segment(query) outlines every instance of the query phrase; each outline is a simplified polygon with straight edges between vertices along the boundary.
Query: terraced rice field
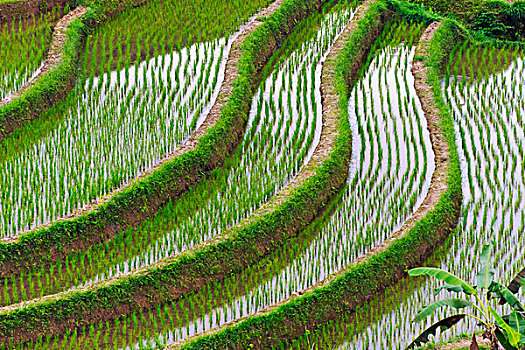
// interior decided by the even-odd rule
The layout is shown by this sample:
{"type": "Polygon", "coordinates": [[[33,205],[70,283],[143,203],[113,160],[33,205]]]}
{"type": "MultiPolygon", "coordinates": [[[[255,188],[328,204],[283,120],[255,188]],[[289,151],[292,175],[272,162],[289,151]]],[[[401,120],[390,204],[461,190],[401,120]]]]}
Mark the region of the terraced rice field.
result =
{"type": "MultiPolygon", "coordinates": [[[[452,272],[466,281],[475,279],[477,271],[472,268],[480,259],[480,242],[494,240],[497,246],[495,275],[498,280],[509,282],[523,268],[522,233],[525,227],[525,204],[523,198],[524,137],[523,118],[525,107],[523,103],[524,83],[524,62],[523,50],[513,48],[499,49],[492,46],[479,47],[467,45],[459,45],[452,51],[443,84],[443,93],[452,113],[462,171],[463,193],[462,215],[456,231],[432,259],[435,265],[452,272]]],[[[452,297],[456,294],[445,291],[434,292],[441,284],[433,280],[403,279],[399,284],[385,292],[385,296],[373,301],[354,315],[346,315],[319,331],[319,349],[354,349],[375,348],[379,349],[404,348],[422,331],[448,314],[446,309],[441,310],[423,323],[409,323],[424,306],[445,296],[452,297]]],[[[434,342],[447,341],[465,333],[472,334],[476,327],[475,320],[455,327],[452,332],[442,334],[434,342]]],[[[297,345],[297,349],[307,349],[304,337],[297,345]]],[[[492,306],[497,307],[497,299],[492,306]]]]}
{"type": "Polygon", "coordinates": [[[40,16],[34,16],[28,20],[18,20],[14,19],[10,22],[3,25],[0,32],[0,50],[1,54],[0,63],[0,101],[8,98],[25,84],[38,74],[42,67],[52,36],[52,28],[64,13],[67,13],[68,9],[63,10],[59,8],[54,8],[51,12],[40,16]]]}
{"type": "MultiPolygon", "coordinates": [[[[171,37],[151,38],[150,25],[167,26],[181,18],[184,4],[180,3],[175,9],[171,2],[157,4],[155,8],[143,7],[131,11],[132,25],[145,30],[137,32],[133,47],[130,42],[125,52],[114,48],[131,39],[131,32],[123,33],[117,31],[120,21],[109,23],[87,39],[82,71],[74,90],[64,101],[56,105],[43,116],[41,124],[27,126],[20,137],[15,136],[2,141],[5,152],[1,158],[0,229],[3,237],[13,236],[68,215],[129,182],[173,152],[203,121],[217,97],[218,90],[224,78],[224,69],[233,42],[249,19],[263,3],[253,3],[249,6],[238,6],[238,13],[222,12],[224,21],[202,41],[197,37],[191,45],[175,47],[171,37]],[[101,65],[96,69],[98,52],[110,52],[104,60],[110,66],[101,65]],[[145,51],[145,60],[131,60],[132,55],[145,51]],[[153,11],[164,12],[163,18],[156,18],[153,11]],[[226,31],[233,26],[239,27],[230,33],[226,31]],[[117,62],[115,70],[110,69],[113,61],[117,62]]],[[[186,24],[185,39],[200,31],[203,23],[194,22],[186,24]]],[[[200,11],[208,11],[207,6],[201,5],[200,11]]]]}
{"type": "Polygon", "coordinates": [[[320,127],[320,71],[323,54],[352,15],[350,9],[333,17],[316,35],[317,42],[313,40],[303,43],[293,44],[296,48],[284,62],[276,55],[277,67],[266,79],[253,98],[246,136],[231,161],[228,173],[215,174],[213,181],[188,193],[179,201],[170,203],[137,229],[121,233],[113,240],[92,248],[84,254],[77,254],[65,263],[59,260],[50,271],[36,269],[20,277],[19,281],[4,280],[12,291],[12,296],[3,295],[4,305],[55,293],[127,273],[183,251],[218,234],[224,229],[232,226],[247,217],[288,183],[308,160],[319,139],[320,127]],[[78,273],[71,273],[71,268],[77,269],[78,273]]]}
{"type": "MultiPolygon", "coordinates": [[[[57,79],[47,72],[38,76],[53,38],[53,27],[74,5],[27,19],[15,18],[0,27],[0,100],[0,131],[12,110],[32,120],[0,139],[0,349],[298,349],[405,349],[420,333],[453,310],[444,307],[421,323],[410,322],[427,304],[457,294],[440,288],[436,280],[407,277],[406,269],[424,264],[451,271],[466,281],[475,281],[484,243],[495,241],[495,278],[506,284],[523,268],[525,142],[525,56],[523,45],[466,35],[458,23],[399,0],[334,1],[314,0],[122,1],[86,0],[69,28],[79,44],[73,88],[45,93],[28,85],[29,94],[49,93],[56,101],[34,119],[29,105],[19,104],[17,91],[31,79],[57,79]]],[[[439,344],[475,331],[478,322],[469,320],[431,339],[439,344]]]]}

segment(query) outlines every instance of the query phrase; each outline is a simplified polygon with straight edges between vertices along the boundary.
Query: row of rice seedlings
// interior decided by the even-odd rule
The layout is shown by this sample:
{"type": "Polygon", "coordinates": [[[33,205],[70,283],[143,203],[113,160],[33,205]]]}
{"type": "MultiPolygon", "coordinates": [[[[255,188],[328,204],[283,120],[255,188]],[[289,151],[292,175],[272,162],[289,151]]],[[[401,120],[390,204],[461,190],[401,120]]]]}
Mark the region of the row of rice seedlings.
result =
{"type": "MultiPolygon", "coordinates": [[[[397,284],[389,288],[381,295],[367,303],[357,307],[355,311],[342,313],[338,318],[327,323],[316,329],[307,330],[304,334],[290,342],[283,342],[274,349],[307,350],[315,349],[320,350],[345,349],[389,349],[396,348],[396,344],[390,342],[395,339],[399,339],[404,336],[399,328],[395,328],[394,325],[386,323],[382,319],[383,315],[389,313],[395,313],[400,303],[405,302],[408,297],[408,291],[412,293],[421,287],[425,281],[407,278],[402,280],[397,284]],[[373,322],[380,322],[380,326],[385,328],[385,332],[389,332],[393,335],[389,338],[381,339],[377,343],[370,342],[370,330],[366,328],[373,322]],[[352,343],[354,336],[362,334],[361,338],[357,339],[355,343],[352,343]]],[[[411,320],[406,318],[404,321],[409,324],[411,320]]]]}
{"type": "MultiPolygon", "coordinates": [[[[273,159],[269,159],[270,163],[275,162],[277,157],[290,160],[288,147],[283,145],[284,151],[276,146],[280,139],[286,145],[288,141],[294,144],[296,153],[304,155],[299,164],[307,161],[306,154],[313,148],[311,140],[305,144],[305,138],[293,136],[301,128],[307,128],[303,132],[313,137],[318,124],[312,110],[305,112],[305,107],[316,102],[320,107],[320,74],[323,60],[335,38],[346,26],[355,12],[350,9],[346,9],[329,14],[314,38],[301,45],[267,80],[254,99],[253,109],[250,119],[250,131],[242,146],[243,152],[239,162],[244,162],[250,174],[236,166],[232,169],[242,170],[242,177],[237,177],[235,170],[228,174],[228,179],[239,179],[229,183],[245,183],[250,176],[252,186],[261,177],[265,177],[266,165],[266,157],[262,157],[262,172],[253,173],[255,159],[249,160],[246,151],[253,147],[253,141],[260,137],[269,141],[256,143],[261,149],[254,155],[259,158],[259,153],[271,152],[273,159]],[[257,107],[262,100],[269,104],[272,98],[276,104],[280,95],[272,86],[283,87],[283,98],[290,92],[293,101],[297,100],[299,110],[292,112],[296,107],[284,101],[281,109],[275,109],[276,115],[265,117],[262,110],[258,119],[256,115],[257,107]],[[308,80],[307,87],[301,83],[291,84],[291,81],[308,80]],[[306,99],[302,100],[302,86],[307,90],[306,99]],[[310,80],[312,68],[316,72],[315,79],[310,80]],[[272,135],[278,135],[277,141],[270,143],[272,135]],[[291,71],[293,79],[287,80],[291,71]],[[274,79],[283,83],[274,84],[274,79]],[[283,111],[282,115],[277,111],[283,111]]],[[[189,336],[206,328],[216,326],[241,315],[238,303],[232,298],[247,292],[247,286],[260,284],[260,280],[248,281],[255,277],[272,276],[275,264],[271,263],[250,268],[258,273],[243,273],[220,283],[215,283],[200,291],[167,305],[159,305],[156,309],[141,311],[120,318],[112,322],[102,323],[52,338],[41,337],[40,341],[24,344],[22,348],[156,348],[189,336]],[[213,316],[202,321],[199,317],[213,311],[213,316]],[[233,304],[224,306],[224,303],[233,300],[233,304]]],[[[261,294],[259,298],[266,301],[266,306],[273,300],[268,293],[265,297],[261,294]]],[[[273,253],[271,261],[279,261],[280,254],[273,253]]],[[[289,173],[279,175],[283,184],[289,173]]],[[[297,35],[294,40],[304,41],[304,35],[297,35]]],[[[257,303],[250,307],[258,309],[264,305],[257,303]]],[[[308,28],[314,24],[310,20],[308,28]]],[[[239,193],[232,190],[226,193],[239,193]]],[[[298,163],[292,159],[291,164],[298,163]]]]}
{"type": "MultiPolygon", "coordinates": [[[[4,292],[0,299],[3,305],[7,305],[49,294],[53,294],[75,286],[83,285],[126,273],[187,249],[217,234],[247,217],[282,188],[288,184],[309,159],[317,144],[322,126],[320,87],[321,63],[328,48],[353,15],[353,11],[348,9],[343,12],[330,16],[312,40],[304,42],[305,32],[298,32],[286,46],[298,47],[265,81],[254,97],[245,137],[231,165],[229,172],[219,176],[217,171],[212,182],[193,190],[180,201],[172,202],[160,210],[154,218],[146,222],[138,229],[120,233],[115,239],[88,250],[85,254],[79,253],[55,264],[49,269],[40,267],[16,277],[4,279],[4,292]],[[205,188],[211,184],[214,188],[205,188]]],[[[318,15],[304,24],[303,30],[310,31],[318,15]]]]}
{"type": "MultiPolygon", "coordinates": [[[[463,213],[454,235],[450,237],[445,250],[436,254],[434,258],[438,263],[429,263],[452,272],[464,280],[474,281],[482,244],[494,240],[497,246],[495,258],[495,279],[506,284],[523,268],[525,238],[522,233],[525,229],[525,185],[524,181],[525,157],[524,153],[525,129],[523,118],[525,114],[525,54],[522,49],[507,46],[505,54],[501,54],[501,49],[493,47],[467,47],[459,44],[452,54],[451,61],[472,59],[472,64],[466,64],[467,75],[457,71],[443,81],[445,88],[444,95],[454,118],[457,145],[461,164],[463,183],[463,213]],[[480,51],[489,54],[488,62],[499,62],[488,68],[490,74],[475,75],[475,70],[479,67],[480,51]],[[498,55],[515,58],[511,61],[497,60],[498,55]]],[[[373,301],[367,310],[365,320],[348,322],[345,328],[359,330],[350,335],[335,348],[344,349],[402,349],[424,330],[451,311],[446,309],[440,310],[425,322],[415,324],[410,322],[423,307],[446,295],[453,298],[455,294],[443,291],[434,296],[434,291],[440,284],[432,279],[402,280],[399,285],[385,291],[385,297],[391,305],[385,311],[377,305],[378,300],[373,301]]],[[[465,333],[472,333],[476,324],[464,322],[457,325],[452,330],[437,336],[433,341],[443,342],[465,333]]],[[[491,306],[497,310],[502,310],[495,300],[491,306]]],[[[449,66],[449,72],[455,71],[449,66]]]]}
{"type": "Polygon", "coordinates": [[[54,8],[49,12],[36,17],[34,15],[28,19],[17,18],[0,26],[0,101],[10,96],[26,83],[30,79],[38,74],[41,68],[52,38],[53,27],[62,15],[68,12],[68,4],[64,10],[59,7],[54,8]]]}
{"type": "MultiPolygon", "coordinates": [[[[171,153],[204,119],[218,95],[232,43],[245,25],[231,36],[194,44],[178,50],[170,42],[171,53],[163,54],[156,50],[151,58],[149,52],[144,62],[127,62],[120,71],[112,71],[103,66],[99,72],[89,65],[91,42],[99,43],[103,51],[108,52],[109,61],[122,59],[124,53],[114,50],[112,40],[107,47],[99,38],[108,35],[102,29],[88,39],[82,74],[74,93],[44,114],[43,120],[62,120],[58,123],[52,121],[47,132],[32,133],[33,127],[42,126],[42,122],[30,125],[2,143],[5,151],[0,157],[0,235],[4,237],[17,234],[62,217],[127,183],[171,153]]],[[[244,14],[236,14],[236,23],[241,22],[244,14]]],[[[137,10],[140,15],[145,9],[137,10]]],[[[258,9],[254,6],[252,12],[258,9]]]]}
{"type": "MultiPolygon", "coordinates": [[[[339,250],[340,245],[345,245],[344,232],[347,228],[341,226],[345,212],[341,210],[343,206],[337,205],[334,213],[325,217],[311,233],[307,234],[307,240],[298,242],[293,240],[286,243],[281,249],[270,256],[264,263],[249,268],[238,275],[228,279],[219,286],[209,287],[209,291],[195,294],[199,300],[196,305],[190,304],[190,314],[193,318],[188,318],[183,326],[176,329],[170,328],[162,332],[153,332],[130,348],[136,349],[156,347],[200,333],[244,316],[249,315],[282,301],[291,295],[312,285],[323,279],[330,273],[338,271],[341,267],[341,260],[353,252],[339,250]],[[319,230],[323,236],[319,239],[319,230]]],[[[431,151],[428,132],[425,138],[422,134],[414,135],[414,138],[421,141],[420,147],[431,151]]],[[[350,179],[349,191],[344,193],[341,199],[343,203],[348,200],[348,193],[352,191],[352,184],[362,180],[350,179]]],[[[432,171],[428,174],[423,171],[419,174],[421,182],[429,182],[432,171]]],[[[402,63],[390,65],[390,71],[396,71],[404,64],[401,53],[398,58],[402,63]]],[[[402,119],[411,117],[415,119],[416,115],[413,111],[402,111],[402,119]]],[[[396,34],[406,33],[408,25],[402,24],[396,34]]],[[[405,154],[418,151],[404,144],[405,154]]],[[[407,61],[414,51],[404,52],[404,56],[407,61]]],[[[379,139],[379,132],[374,133],[371,128],[367,132],[379,139]]],[[[388,54],[378,55],[386,64],[388,54]]],[[[360,121],[365,124],[366,114],[363,109],[361,114],[364,118],[360,121]]],[[[388,47],[385,51],[397,55],[399,51],[390,51],[388,47]]],[[[421,27],[411,29],[418,33],[422,32],[421,27]]],[[[363,96],[366,92],[357,88],[354,92],[360,91],[363,96]]],[[[362,143],[372,142],[373,136],[362,143]]],[[[356,149],[354,155],[360,154],[361,150],[356,149]]],[[[374,66],[371,70],[377,72],[378,66],[374,66]]],[[[404,75],[409,73],[405,70],[400,69],[404,75]]],[[[388,81],[395,78],[393,73],[388,81]]],[[[406,158],[402,162],[409,163],[406,158]]],[[[354,158],[356,162],[363,162],[354,158]]],[[[417,120],[411,120],[417,124],[417,120]]]]}
{"type": "MultiPolygon", "coordinates": [[[[427,128],[408,128],[409,123],[420,124],[415,110],[403,110],[396,116],[397,108],[390,115],[390,109],[384,108],[377,102],[359,110],[359,114],[352,117],[362,125],[366,125],[368,119],[376,118],[385,123],[382,127],[356,128],[354,139],[354,158],[348,190],[343,193],[340,199],[343,203],[337,202],[335,212],[326,214],[304,241],[290,240],[278,251],[270,255],[263,264],[253,266],[219,284],[210,285],[204,290],[168,305],[158,306],[157,310],[147,311],[124,317],[110,324],[99,324],[99,337],[80,336],[85,342],[81,346],[108,348],[123,348],[144,349],[157,348],[212,328],[243,316],[252,314],[286,298],[297,291],[307,288],[344,266],[345,256],[359,254],[357,249],[338,250],[340,245],[348,245],[345,231],[353,228],[344,227],[343,220],[350,215],[349,210],[356,211],[367,203],[350,206],[343,204],[349,200],[349,193],[357,194],[356,183],[363,181],[362,175],[370,177],[371,168],[359,173],[356,164],[366,162],[358,155],[365,154],[369,163],[381,168],[377,155],[371,149],[362,151],[360,147],[387,139],[379,134],[384,130],[388,130],[388,124],[400,130],[399,145],[400,151],[399,162],[404,163],[405,173],[415,162],[415,157],[410,161],[409,154],[431,152],[428,133],[424,136],[418,130],[427,128]],[[414,132],[414,137],[402,137],[404,127],[414,132]],[[373,106],[382,112],[370,115],[365,112],[373,106]],[[142,326],[135,327],[132,319],[143,319],[142,326]],[[126,329],[126,336],[122,336],[123,324],[126,329]],[[410,146],[411,139],[417,140],[410,146]]],[[[384,90],[391,85],[395,87],[396,73],[399,79],[408,74],[413,52],[410,43],[395,48],[387,47],[376,57],[363,81],[369,81],[368,88],[386,77],[386,81],[381,83],[384,90]],[[376,75],[371,80],[368,75],[376,75]],[[378,74],[380,68],[383,74],[378,74]]],[[[371,91],[362,84],[353,91],[353,100],[362,104],[367,93],[371,91]]],[[[394,28],[400,36],[407,32],[421,33],[421,27],[409,27],[405,23],[394,28]]],[[[56,347],[66,344],[76,344],[78,336],[74,339],[57,337],[56,347]]],[[[395,182],[404,177],[390,170],[381,173],[395,182]]],[[[418,171],[419,182],[427,182],[433,171],[418,171]]],[[[415,98],[413,88],[404,93],[404,99],[415,98]]],[[[367,190],[375,194],[374,185],[383,181],[378,179],[367,190]]],[[[353,215],[366,217],[372,215],[365,212],[353,215]]],[[[421,196],[425,197],[423,188],[429,184],[421,186],[421,196]]],[[[387,169],[395,169],[396,160],[387,169]]],[[[362,225],[362,232],[369,233],[366,227],[362,225]]],[[[396,146],[392,137],[391,148],[396,146]]],[[[87,330],[82,330],[78,334],[86,334],[87,330]]],[[[390,207],[386,206],[384,212],[388,212],[390,207]]],[[[419,191],[416,183],[414,191],[419,191]]],[[[388,31],[392,36],[395,31],[388,31]]],[[[366,242],[359,242],[366,247],[366,242]]],[[[392,223],[399,219],[393,218],[392,223]]]]}
{"type": "Polygon", "coordinates": [[[172,52],[174,46],[179,51],[184,47],[189,47],[195,43],[209,41],[233,34],[238,26],[249,17],[255,13],[257,9],[267,7],[273,0],[262,0],[246,1],[240,0],[218,1],[196,0],[163,0],[159,1],[149,1],[142,5],[140,10],[131,9],[111,21],[103,30],[103,35],[96,36],[89,44],[88,66],[96,70],[105,68],[109,70],[121,70],[126,62],[141,61],[147,56],[153,57],[172,52]]]}
{"type": "Polygon", "coordinates": [[[471,46],[467,41],[460,45],[456,45],[451,51],[449,56],[448,65],[444,65],[444,72],[445,76],[456,77],[451,81],[447,79],[447,85],[451,83],[456,85],[460,78],[465,85],[471,79],[479,79],[487,78],[496,73],[508,67],[512,61],[516,58],[517,51],[509,50],[504,47],[496,47],[492,45],[487,45],[480,47],[471,46]]]}

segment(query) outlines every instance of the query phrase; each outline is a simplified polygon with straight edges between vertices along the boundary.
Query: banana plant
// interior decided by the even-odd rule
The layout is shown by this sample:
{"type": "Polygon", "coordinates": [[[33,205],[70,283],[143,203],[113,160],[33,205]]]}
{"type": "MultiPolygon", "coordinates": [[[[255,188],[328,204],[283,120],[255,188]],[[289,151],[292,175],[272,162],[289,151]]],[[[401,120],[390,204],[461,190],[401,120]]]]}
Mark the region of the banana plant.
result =
{"type": "MultiPolygon", "coordinates": [[[[409,276],[419,276],[426,275],[434,277],[446,283],[435,289],[434,296],[443,290],[463,294],[465,298],[450,298],[439,300],[423,308],[414,319],[413,322],[419,322],[425,319],[438,309],[444,306],[449,306],[456,310],[471,308],[475,312],[469,313],[460,313],[445,318],[434,324],[423,332],[408,345],[407,349],[412,349],[428,342],[431,335],[435,335],[438,330],[444,332],[463,320],[470,318],[476,320],[477,324],[484,331],[483,338],[490,340],[491,350],[495,350],[503,348],[507,350],[525,350],[525,309],[516,295],[520,289],[525,292],[525,268],[520,272],[507,287],[493,280],[495,272],[492,266],[491,257],[496,245],[492,242],[483,246],[481,254],[481,268],[477,275],[477,285],[473,286],[455,275],[441,269],[429,267],[414,268],[408,271],[409,276]],[[508,304],[513,311],[509,314],[501,316],[491,305],[494,298],[500,298],[500,305],[508,304]]],[[[476,341],[476,337],[474,332],[470,349],[474,350],[479,349],[476,341]]]]}

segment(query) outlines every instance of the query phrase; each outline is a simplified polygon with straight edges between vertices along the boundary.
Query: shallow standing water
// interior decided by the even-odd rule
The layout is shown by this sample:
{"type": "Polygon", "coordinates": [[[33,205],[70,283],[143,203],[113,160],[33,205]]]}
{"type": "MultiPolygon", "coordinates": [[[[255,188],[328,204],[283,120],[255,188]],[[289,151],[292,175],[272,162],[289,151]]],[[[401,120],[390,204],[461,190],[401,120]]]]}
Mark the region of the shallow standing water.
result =
{"type": "MultiPolygon", "coordinates": [[[[453,115],[458,151],[461,164],[463,185],[463,209],[456,232],[449,239],[443,250],[438,252],[438,267],[445,269],[474,284],[476,274],[480,267],[479,260],[482,245],[494,239],[497,247],[493,261],[496,272],[495,279],[506,285],[523,268],[524,254],[525,207],[524,158],[525,127],[523,120],[525,113],[525,67],[523,58],[518,58],[501,72],[477,80],[449,78],[449,84],[444,84],[444,95],[453,115]]],[[[424,322],[415,324],[410,322],[422,308],[436,300],[448,297],[455,297],[454,293],[443,291],[434,297],[434,289],[443,284],[433,279],[422,279],[408,278],[386,291],[384,295],[357,311],[357,320],[339,320],[323,330],[331,335],[328,341],[320,341],[320,349],[403,349],[421,332],[440,319],[453,314],[451,310],[441,309],[424,322]]],[[[437,342],[446,341],[464,332],[472,334],[476,324],[467,320],[433,340],[437,342]]]]}

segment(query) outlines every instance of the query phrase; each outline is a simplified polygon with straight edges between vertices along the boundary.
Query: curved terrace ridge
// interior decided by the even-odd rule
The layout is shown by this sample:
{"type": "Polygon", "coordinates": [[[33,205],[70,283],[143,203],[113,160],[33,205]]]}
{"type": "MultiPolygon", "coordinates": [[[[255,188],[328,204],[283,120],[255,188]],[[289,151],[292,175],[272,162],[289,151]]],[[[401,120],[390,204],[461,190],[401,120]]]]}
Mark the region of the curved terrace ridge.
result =
{"type": "MultiPolygon", "coordinates": [[[[49,296],[0,309],[0,340],[13,339],[17,342],[32,338],[31,329],[37,328],[51,334],[102,320],[107,320],[186,295],[213,281],[218,280],[263,258],[279,246],[282,241],[298,234],[312,221],[344,184],[351,155],[351,132],[347,117],[341,118],[336,99],[326,96],[330,101],[331,108],[323,108],[323,125],[319,142],[309,162],[289,185],[247,219],[206,242],[184,252],[159,261],[154,265],[139,269],[134,272],[67,292],[49,296]]],[[[318,9],[326,1],[320,0],[309,0],[306,4],[301,0],[284,0],[273,5],[268,10],[268,15],[281,4],[281,10],[266,18],[265,22],[254,22],[254,29],[261,26],[253,35],[254,43],[271,46],[265,53],[268,57],[284,38],[304,18],[318,9]]],[[[334,67],[333,61],[329,66],[334,67]]]]}
{"type": "MultiPolygon", "coordinates": [[[[73,87],[78,58],[81,47],[88,31],[99,26],[116,14],[128,8],[139,6],[148,0],[120,0],[112,2],[86,0],[88,7],[79,6],[61,19],[55,27],[49,52],[41,72],[28,82],[12,96],[0,101],[0,141],[20,127],[37,118],[57,101],[63,98],[73,87]]],[[[7,1],[0,4],[0,24],[18,17],[25,18],[40,13],[57,5],[65,6],[70,0],[54,0],[49,2],[38,0],[34,1],[7,1]]]]}
{"type": "MultiPolygon", "coordinates": [[[[0,107],[9,103],[18,98],[28,89],[35,85],[35,81],[39,80],[53,69],[57,67],[64,59],[65,54],[64,49],[64,43],[67,39],[67,28],[75,19],[83,17],[87,12],[88,8],[83,6],[79,6],[61,18],[56,25],[53,32],[52,42],[48,51],[47,56],[39,73],[26,82],[19,90],[12,95],[0,101],[0,107]]],[[[8,120],[6,123],[6,129],[0,132],[0,140],[16,128],[16,121],[12,120],[11,124],[8,120]]]]}
{"type": "MultiPolygon", "coordinates": [[[[429,25],[419,41],[412,68],[412,72],[415,78],[415,88],[425,113],[433,147],[436,157],[436,166],[428,193],[423,203],[409,220],[389,239],[356,260],[350,266],[319,283],[275,305],[250,316],[245,317],[167,347],[168,350],[183,349],[208,349],[215,348],[242,349],[251,343],[253,349],[262,349],[277,345],[284,341],[293,340],[308,329],[313,330],[338,317],[341,313],[354,310],[360,305],[374,297],[388,286],[393,284],[406,274],[406,269],[423,262],[456,225],[461,204],[461,179],[459,173],[459,161],[455,152],[453,128],[449,128],[451,122],[450,115],[441,100],[440,89],[437,79],[437,62],[431,62],[430,46],[434,44],[434,49],[443,50],[451,43],[451,32],[455,30],[448,21],[443,28],[441,22],[436,22],[429,25]],[[441,28],[440,39],[433,39],[441,28]]],[[[385,24],[375,19],[375,26],[381,26],[385,24]]],[[[374,30],[367,26],[364,31],[374,30]]]]}
{"type": "MultiPolygon", "coordinates": [[[[68,31],[71,24],[77,19],[82,20],[90,8],[82,6],[78,6],[59,20],[54,29],[51,44],[42,68],[39,73],[27,82],[16,92],[12,95],[0,101],[0,140],[8,135],[18,128],[32,120],[38,118],[42,110],[50,106],[55,100],[59,99],[68,91],[72,88],[75,74],[74,69],[78,55],[78,50],[82,35],[78,31],[72,36],[73,31],[68,31]],[[56,88],[46,86],[48,89],[41,90],[41,84],[53,80],[54,76],[59,71],[61,81],[56,88]],[[42,95],[40,100],[44,103],[36,105],[31,103],[31,99],[32,95],[42,95]],[[23,100],[28,95],[28,102],[23,100]]],[[[54,81],[50,84],[54,85],[54,81]]]]}
{"type": "MultiPolygon", "coordinates": [[[[242,44],[247,36],[259,27],[263,22],[256,20],[243,31],[234,42],[225,69],[225,77],[216,100],[206,118],[190,138],[168,156],[137,178],[120,188],[65,217],[19,235],[0,240],[0,275],[18,274],[22,269],[45,262],[53,262],[70,252],[84,249],[113,236],[121,230],[139,225],[142,220],[155,213],[160,207],[171,199],[177,198],[200,181],[208,173],[220,165],[229,154],[235,149],[243,134],[254,86],[258,79],[251,75],[242,90],[234,85],[239,78],[239,61],[243,49],[242,44]]],[[[254,57],[257,72],[261,72],[264,64],[269,57],[267,53],[254,53],[259,57],[254,57]]],[[[283,0],[278,0],[259,13],[259,17],[269,16],[280,6],[283,0]]]]}

